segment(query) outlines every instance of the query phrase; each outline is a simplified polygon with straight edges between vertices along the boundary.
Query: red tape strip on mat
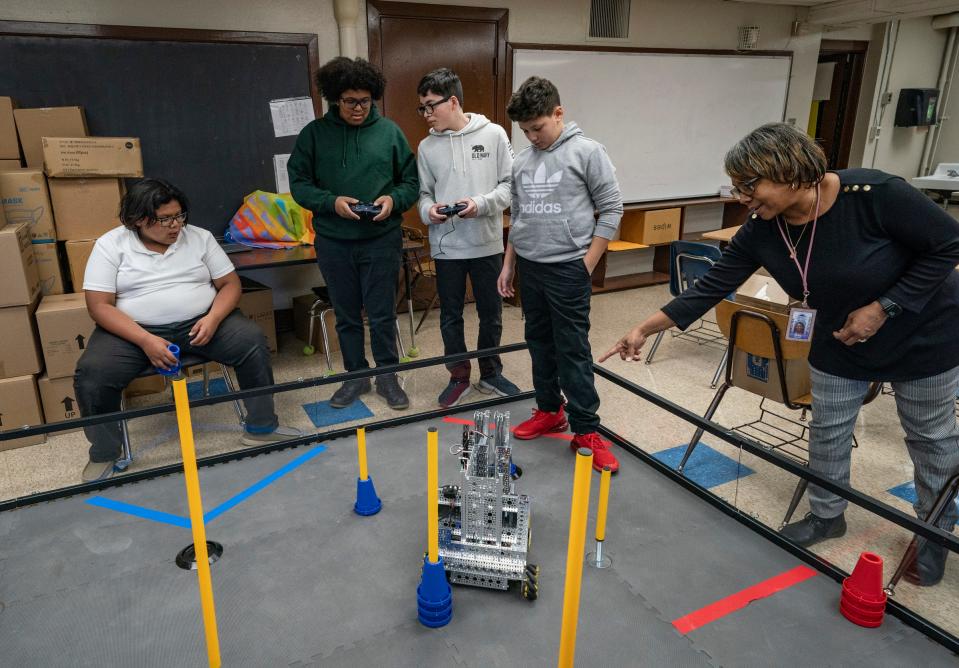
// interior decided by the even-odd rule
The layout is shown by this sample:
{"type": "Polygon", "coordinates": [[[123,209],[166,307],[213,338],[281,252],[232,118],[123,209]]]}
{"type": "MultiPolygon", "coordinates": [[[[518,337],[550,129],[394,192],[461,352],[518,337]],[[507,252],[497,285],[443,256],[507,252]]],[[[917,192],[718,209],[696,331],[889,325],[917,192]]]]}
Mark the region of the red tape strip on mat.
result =
{"type": "Polygon", "coordinates": [[[770,596],[780,591],[800,583],[817,575],[817,571],[805,565],[800,565],[795,568],[747,588],[675,620],[671,622],[678,632],[684,635],[746,606],[753,601],[770,596]]]}

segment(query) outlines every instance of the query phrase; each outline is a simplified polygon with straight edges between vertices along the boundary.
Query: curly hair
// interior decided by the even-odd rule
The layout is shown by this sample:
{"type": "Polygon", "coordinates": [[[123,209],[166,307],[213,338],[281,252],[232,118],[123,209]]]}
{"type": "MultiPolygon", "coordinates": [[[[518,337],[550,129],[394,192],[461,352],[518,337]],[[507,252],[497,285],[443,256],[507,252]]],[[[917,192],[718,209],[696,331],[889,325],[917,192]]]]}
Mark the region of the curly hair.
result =
{"type": "Polygon", "coordinates": [[[797,187],[809,187],[820,183],[826,174],[827,160],[822,148],[805,133],[791,125],[784,123],[768,123],[752,131],[729,150],[725,157],[725,170],[732,179],[744,182],[757,177],[764,178],[775,183],[786,184],[797,187]]]}
{"type": "Polygon", "coordinates": [[[561,105],[559,91],[554,84],[545,78],[531,76],[512,95],[507,108],[507,113],[510,119],[515,122],[523,122],[544,116],[551,115],[557,107],[561,105]]]}
{"type": "Polygon", "coordinates": [[[145,219],[152,224],[156,219],[156,211],[162,206],[174,200],[178,202],[181,208],[181,213],[189,213],[189,203],[184,193],[175,186],[161,179],[144,178],[128,189],[121,202],[119,217],[123,225],[130,229],[136,229],[138,222],[145,219]]]}
{"type": "Polygon", "coordinates": [[[367,61],[358,58],[354,60],[340,56],[332,59],[322,66],[316,76],[316,81],[323,97],[331,104],[338,104],[342,93],[347,90],[368,90],[374,100],[382,99],[386,85],[386,79],[380,70],[367,61]]]}

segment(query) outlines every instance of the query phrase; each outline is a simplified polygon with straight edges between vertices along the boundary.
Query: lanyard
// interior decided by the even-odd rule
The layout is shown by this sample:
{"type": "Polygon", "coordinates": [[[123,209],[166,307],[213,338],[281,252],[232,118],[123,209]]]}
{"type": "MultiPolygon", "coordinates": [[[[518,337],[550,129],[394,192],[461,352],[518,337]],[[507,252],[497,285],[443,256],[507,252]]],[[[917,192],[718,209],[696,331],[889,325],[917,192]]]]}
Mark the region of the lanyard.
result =
{"type": "Polygon", "coordinates": [[[804,266],[799,264],[798,253],[798,248],[793,246],[787,234],[781,217],[777,215],[777,226],[784,241],[787,247],[790,251],[790,255],[798,270],[801,278],[803,291],[803,299],[802,304],[803,308],[808,308],[808,300],[809,292],[808,285],[809,265],[813,247],[820,207],[820,187],[817,183],[816,196],[815,215],[812,222],[812,230],[804,266]]]}

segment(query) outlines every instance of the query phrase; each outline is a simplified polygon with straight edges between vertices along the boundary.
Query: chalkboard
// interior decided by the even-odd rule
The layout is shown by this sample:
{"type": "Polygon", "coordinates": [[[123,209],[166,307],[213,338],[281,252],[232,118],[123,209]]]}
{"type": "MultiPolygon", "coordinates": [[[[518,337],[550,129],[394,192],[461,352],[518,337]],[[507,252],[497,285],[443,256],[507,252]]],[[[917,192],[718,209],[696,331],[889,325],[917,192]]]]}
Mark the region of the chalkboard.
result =
{"type": "MultiPolygon", "coordinates": [[[[764,123],[783,120],[790,79],[791,59],[790,52],[750,52],[662,50],[513,44],[511,51],[514,91],[528,76],[537,75],[551,80],[558,87],[567,120],[577,121],[585,135],[604,144],[616,169],[625,202],[642,202],[718,195],[721,185],[730,183],[722,165],[725,152],[745,134],[764,123]]],[[[515,123],[512,134],[514,150],[520,151],[529,144],[515,123]]]]}
{"type": "Polygon", "coordinates": [[[313,80],[317,65],[317,38],[315,34],[251,33],[68,24],[0,22],[0,95],[9,95],[23,108],[82,105],[91,136],[133,136],[141,138],[145,175],[164,178],[180,187],[191,201],[191,223],[221,235],[246,194],[258,189],[275,191],[273,155],[291,152],[296,136],[274,137],[269,101],[294,97],[312,97],[315,110],[320,108],[313,80]]]}

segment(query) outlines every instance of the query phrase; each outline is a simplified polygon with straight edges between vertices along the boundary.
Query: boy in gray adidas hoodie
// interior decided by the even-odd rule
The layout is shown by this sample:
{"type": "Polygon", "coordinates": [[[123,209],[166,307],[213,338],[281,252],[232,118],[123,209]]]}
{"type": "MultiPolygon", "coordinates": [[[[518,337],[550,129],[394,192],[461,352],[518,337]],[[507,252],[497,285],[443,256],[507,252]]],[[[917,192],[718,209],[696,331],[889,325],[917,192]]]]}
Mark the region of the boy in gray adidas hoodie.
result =
{"type": "MultiPolygon", "coordinates": [[[[466,352],[463,315],[467,276],[471,282],[479,320],[478,349],[499,347],[502,330],[502,300],[497,290],[497,281],[503,263],[503,237],[502,212],[510,203],[512,152],[505,130],[482,115],[464,112],[462,83],[451,69],[443,68],[428,73],[418,84],[419,112],[430,126],[430,135],[419,144],[418,167],[420,182],[419,212],[422,222],[428,226],[431,252],[435,264],[444,355],[466,352]],[[462,208],[456,213],[442,213],[440,209],[456,205],[462,208]]],[[[503,376],[500,356],[479,357],[480,378],[477,388],[484,393],[506,396],[519,393],[519,389],[503,376]]],[[[469,360],[448,365],[451,381],[438,397],[438,403],[445,408],[455,405],[471,390],[469,360]]]]}
{"type": "Polygon", "coordinates": [[[530,352],[537,406],[531,418],[514,428],[515,437],[529,440],[547,433],[564,431],[571,424],[574,433],[571,450],[585,447],[593,452],[593,468],[600,471],[607,465],[615,473],[620,465],[598,433],[599,396],[595,390],[588,333],[591,290],[590,276],[617,230],[624,208],[614,169],[603,145],[585,137],[575,123],[565,124],[558,89],[547,79],[530,76],[513,95],[506,111],[532,144],[514,159],[510,235],[498,288],[503,297],[513,296],[513,271],[519,271],[527,343],[530,352]]]}

